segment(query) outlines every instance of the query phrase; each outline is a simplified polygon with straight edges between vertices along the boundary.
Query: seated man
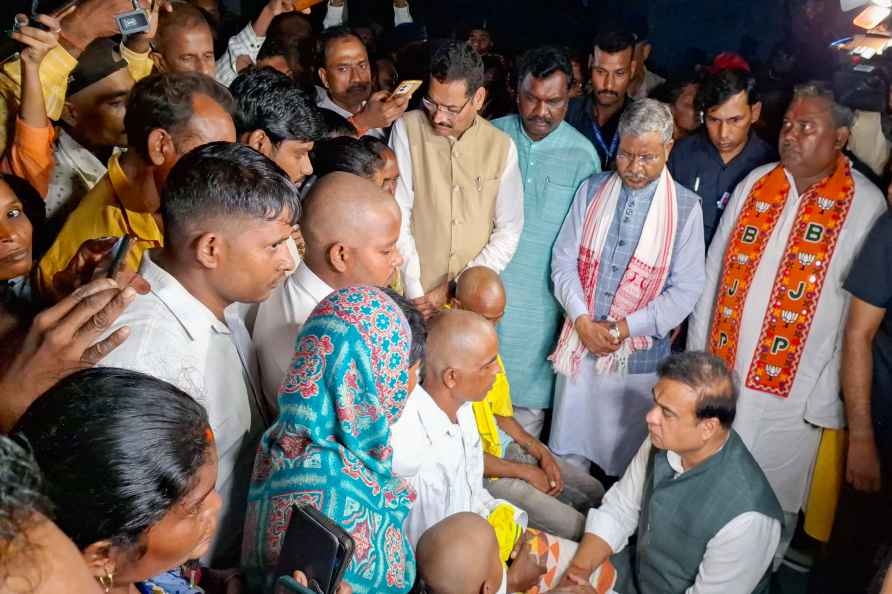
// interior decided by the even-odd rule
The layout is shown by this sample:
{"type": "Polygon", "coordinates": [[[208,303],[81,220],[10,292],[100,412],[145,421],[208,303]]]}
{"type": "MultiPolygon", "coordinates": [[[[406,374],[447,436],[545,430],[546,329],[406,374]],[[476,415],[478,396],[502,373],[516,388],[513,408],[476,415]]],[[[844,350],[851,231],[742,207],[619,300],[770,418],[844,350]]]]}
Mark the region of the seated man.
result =
{"type": "Polygon", "coordinates": [[[235,117],[236,131],[240,142],[255,149],[271,159],[284,169],[295,184],[299,184],[314,171],[309,157],[316,141],[321,140],[324,134],[324,123],[318,109],[288,77],[270,68],[253,69],[238,76],[229,87],[238,105],[235,117]]]}
{"type": "Polygon", "coordinates": [[[388,286],[402,260],[395,246],[399,236],[400,212],[395,200],[370,182],[354,175],[337,172],[319,179],[303,201],[303,214],[300,221],[305,247],[304,258],[294,273],[259,307],[253,331],[253,339],[259,354],[263,391],[269,405],[275,411],[279,387],[287,372],[293,356],[295,340],[307,318],[319,302],[334,290],[356,284],[388,286]]]}
{"type": "MultiPolygon", "coordinates": [[[[687,352],[669,356],[658,368],[659,379],[653,390],[654,406],[647,416],[649,435],[619,482],[608,491],[600,508],[589,512],[585,535],[567,573],[584,580],[611,555],[618,574],[616,591],[620,594],[703,591],[745,594],[768,591],[769,567],[780,539],[782,510],[764,474],[732,426],[736,412],[739,386],[720,358],[703,352],[687,352]],[[629,537],[638,533],[634,550],[626,549],[629,537]]],[[[560,585],[574,584],[566,574],[560,585]]]]}
{"type": "Polygon", "coordinates": [[[111,330],[128,326],[129,340],[102,361],[104,365],[145,372],[175,384],[205,406],[216,441],[219,463],[216,487],[223,501],[220,527],[208,555],[212,567],[224,568],[236,565],[246,505],[247,488],[258,443],[268,421],[256,376],[256,360],[247,330],[233,310],[224,311],[235,302],[256,303],[265,300],[294,264],[285,244],[300,209],[297,189],[283,171],[270,160],[242,144],[212,143],[189,152],[173,170],[164,190],[161,214],[164,226],[164,248],[143,258],[139,273],[151,284],[151,293],[137,297],[111,330]]]}
{"type": "Polygon", "coordinates": [[[140,81],[134,87],[128,100],[124,124],[130,151],[110,159],[108,172],[84,198],[68,218],[60,233],[39,264],[39,281],[42,294],[51,299],[57,298],[55,275],[66,268],[85,240],[129,235],[135,239],[125,261],[129,270],[136,271],[145,250],[162,246],[164,240],[156,217],[161,205],[159,188],[178,159],[192,148],[214,141],[235,142],[235,130],[231,116],[234,106],[232,98],[227,90],[207,77],[193,73],[153,75],[140,81]]]}
{"type": "Polygon", "coordinates": [[[483,487],[483,450],[470,403],[482,400],[493,384],[497,373],[498,340],[493,326],[480,316],[469,311],[445,311],[438,315],[429,325],[422,387],[415,388],[399,420],[391,429],[394,473],[407,479],[416,491],[417,499],[406,521],[406,534],[413,547],[427,528],[450,515],[460,512],[473,512],[491,521],[498,530],[501,554],[506,559],[526,525],[526,514],[509,503],[493,498],[483,487]]]}
{"type": "MultiPolygon", "coordinates": [[[[573,464],[568,464],[555,457],[546,446],[527,432],[514,418],[509,383],[500,356],[497,360],[499,370],[495,383],[483,401],[473,403],[472,407],[483,443],[484,457],[484,472],[486,489],[495,497],[507,500],[528,513],[530,526],[564,538],[578,541],[583,536],[585,521],[584,513],[599,503],[604,492],[600,483],[586,472],[573,464]]],[[[453,307],[473,311],[496,325],[504,313],[506,302],[505,291],[498,274],[488,267],[478,266],[467,269],[458,279],[453,307]]]]}

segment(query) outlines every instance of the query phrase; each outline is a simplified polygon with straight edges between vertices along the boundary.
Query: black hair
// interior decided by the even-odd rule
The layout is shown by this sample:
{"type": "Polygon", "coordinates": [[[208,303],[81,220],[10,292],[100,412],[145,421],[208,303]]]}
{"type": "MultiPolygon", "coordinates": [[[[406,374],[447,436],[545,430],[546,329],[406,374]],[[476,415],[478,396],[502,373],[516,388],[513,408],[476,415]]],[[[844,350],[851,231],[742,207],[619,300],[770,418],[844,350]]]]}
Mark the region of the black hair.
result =
{"type": "Polygon", "coordinates": [[[386,159],[386,155],[385,151],[389,151],[391,150],[387,144],[380,139],[373,136],[364,136],[359,141],[377,155],[382,161],[379,165],[379,167],[384,165],[383,160],[386,159]]]}
{"type": "Polygon", "coordinates": [[[32,256],[35,261],[39,260],[51,246],[53,237],[48,226],[45,201],[36,189],[26,180],[13,174],[0,174],[0,178],[7,184],[22,204],[24,213],[32,227],[32,256]]]}
{"type": "Polygon", "coordinates": [[[316,105],[298,87],[288,76],[272,68],[254,68],[238,76],[230,85],[230,89],[236,100],[237,108],[234,119],[238,135],[259,130],[263,130],[273,143],[277,145],[286,140],[295,140],[305,142],[321,140],[324,136],[325,131],[323,119],[316,105]]]}
{"type": "Polygon", "coordinates": [[[484,83],[484,65],[480,56],[467,42],[459,41],[447,41],[435,48],[432,53],[430,63],[430,77],[441,83],[448,83],[460,81],[465,81],[467,88],[467,96],[471,97],[484,83]]]}
{"type": "Polygon", "coordinates": [[[45,490],[54,507],[56,524],[81,550],[104,539],[124,549],[138,550],[147,530],[162,519],[196,485],[198,473],[207,460],[213,444],[207,414],[201,405],[175,386],[145,374],[108,367],[99,367],[79,371],[63,379],[37,399],[18,422],[12,434],[29,440],[35,459],[46,476],[51,478],[45,490]]]}
{"type": "Polygon", "coordinates": [[[312,158],[314,173],[319,177],[335,172],[347,172],[371,180],[375,172],[384,164],[383,159],[377,152],[361,141],[351,137],[343,136],[319,142],[314,148],[312,158]]]}
{"type": "Polygon", "coordinates": [[[620,30],[604,30],[595,37],[593,44],[593,49],[597,49],[605,53],[614,54],[630,49],[634,50],[636,42],[636,38],[634,34],[620,30]]]}
{"type": "Polygon", "coordinates": [[[409,354],[409,368],[420,361],[424,361],[426,349],[427,329],[425,321],[423,316],[416,306],[409,300],[392,289],[387,287],[381,289],[395,302],[406,318],[411,334],[411,346],[409,354]]]}
{"type": "Polygon", "coordinates": [[[545,79],[557,72],[563,72],[566,76],[568,89],[573,84],[573,74],[571,62],[567,51],[557,46],[543,46],[529,50],[523,54],[519,60],[517,82],[518,86],[522,85],[528,74],[536,79],[545,79]]]}
{"type": "Polygon", "coordinates": [[[341,137],[354,137],[357,133],[356,128],[343,116],[329,109],[321,108],[320,111],[326,131],[325,138],[330,139],[341,137]]]}
{"type": "Polygon", "coordinates": [[[197,95],[206,95],[231,114],[235,111],[235,102],[228,90],[208,76],[197,73],[162,73],[152,75],[139,81],[134,85],[127,102],[124,125],[128,140],[128,148],[135,151],[145,159],[149,159],[148,148],[148,139],[151,132],[156,129],[163,129],[175,137],[181,128],[185,127],[193,116],[193,101],[197,95]]]}
{"type": "Polygon", "coordinates": [[[699,82],[692,76],[681,76],[677,77],[672,77],[657,86],[649,93],[649,97],[673,106],[689,85],[695,85],[699,82]]]}
{"type": "Polygon", "coordinates": [[[38,465],[28,451],[6,436],[0,435],[0,590],[6,591],[5,585],[10,578],[22,574],[28,574],[21,569],[28,566],[28,556],[32,555],[40,544],[22,536],[50,515],[51,505],[44,493],[44,481],[38,465]]]}
{"type": "Polygon", "coordinates": [[[689,351],[671,355],[662,361],[657,370],[659,378],[677,381],[684,384],[696,392],[697,396],[695,414],[698,419],[716,418],[724,428],[728,429],[732,426],[736,413],[736,405],[739,393],[738,383],[735,374],[727,368],[723,360],[710,353],[699,351],[689,351]]]}
{"type": "Polygon", "coordinates": [[[726,69],[706,77],[701,83],[695,98],[694,106],[697,113],[705,114],[711,109],[719,106],[740,93],[745,91],[747,98],[747,103],[752,106],[759,101],[755,78],[745,71],[738,69],[726,69]]]}
{"type": "Polygon", "coordinates": [[[326,56],[329,45],[335,41],[347,38],[355,38],[364,48],[364,44],[357,34],[349,27],[345,25],[339,25],[327,28],[320,33],[317,43],[317,59],[318,67],[323,68],[326,66],[326,56]]]}
{"type": "Polygon", "coordinates": [[[300,214],[299,192],[286,173],[274,162],[255,150],[238,143],[213,142],[192,150],[180,159],[171,171],[162,193],[160,210],[165,230],[165,243],[169,245],[185,237],[186,231],[193,223],[220,216],[228,217],[243,216],[273,221],[285,211],[291,212],[291,221],[296,222],[300,214]]]}

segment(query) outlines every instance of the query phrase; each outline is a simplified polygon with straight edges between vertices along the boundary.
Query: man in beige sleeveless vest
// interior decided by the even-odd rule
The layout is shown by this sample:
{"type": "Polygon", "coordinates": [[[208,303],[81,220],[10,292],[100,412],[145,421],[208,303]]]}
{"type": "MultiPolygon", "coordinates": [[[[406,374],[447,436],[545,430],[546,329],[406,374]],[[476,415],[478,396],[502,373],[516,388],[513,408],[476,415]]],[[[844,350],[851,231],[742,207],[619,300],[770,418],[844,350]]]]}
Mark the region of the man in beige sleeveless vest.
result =
{"type": "Polygon", "coordinates": [[[432,56],[430,85],[423,102],[424,110],[409,112],[394,124],[391,140],[401,175],[395,195],[404,216],[399,248],[405,259],[403,275],[407,295],[427,317],[445,304],[449,296],[450,283],[468,267],[483,265],[501,272],[510,261],[516,249],[523,226],[523,189],[516,148],[511,138],[477,115],[485,99],[483,64],[478,54],[465,42],[450,42],[440,47],[432,56]]]}

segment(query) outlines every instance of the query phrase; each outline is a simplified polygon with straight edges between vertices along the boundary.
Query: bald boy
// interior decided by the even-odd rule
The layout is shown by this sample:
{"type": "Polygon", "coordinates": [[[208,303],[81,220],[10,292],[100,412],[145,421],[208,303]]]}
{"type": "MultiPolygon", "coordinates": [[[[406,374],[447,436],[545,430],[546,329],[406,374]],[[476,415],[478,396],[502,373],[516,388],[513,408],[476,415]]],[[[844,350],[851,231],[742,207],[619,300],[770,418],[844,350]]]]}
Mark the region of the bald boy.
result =
{"type": "MultiPolygon", "coordinates": [[[[604,492],[602,485],[585,471],[560,460],[542,443],[530,434],[514,419],[509,380],[500,357],[497,361],[499,370],[494,385],[483,400],[472,404],[474,415],[483,446],[485,486],[494,497],[506,500],[527,512],[530,526],[570,540],[579,540],[584,533],[585,513],[600,502],[604,492]]],[[[502,319],[506,305],[506,295],[500,276],[489,267],[480,266],[467,269],[458,279],[453,307],[475,312],[495,325],[502,319]]]]}
{"type": "Polygon", "coordinates": [[[452,515],[429,528],[419,540],[416,552],[416,559],[419,577],[424,586],[423,591],[427,594],[495,594],[503,590],[501,586],[506,581],[506,573],[499,557],[499,548],[495,533],[489,523],[478,515],[470,512],[463,512],[452,515]]]}
{"type": "Polygon", "coordinates": [[[316,182],[304,200],[300,226],[306,246],[305,257],[293,274],[259,307],[254,327],[253,340],[258,351],[264,396],[274,412],[277,408],[278,390],[293,358],[296,338],[309,315],[319,302],[332,292],[350,285],[387,286],[403,260],[396,248],[400,227],[400,211],[395,199],[370,181],[351,174],[336,172],[323,177],[316,182]]]}

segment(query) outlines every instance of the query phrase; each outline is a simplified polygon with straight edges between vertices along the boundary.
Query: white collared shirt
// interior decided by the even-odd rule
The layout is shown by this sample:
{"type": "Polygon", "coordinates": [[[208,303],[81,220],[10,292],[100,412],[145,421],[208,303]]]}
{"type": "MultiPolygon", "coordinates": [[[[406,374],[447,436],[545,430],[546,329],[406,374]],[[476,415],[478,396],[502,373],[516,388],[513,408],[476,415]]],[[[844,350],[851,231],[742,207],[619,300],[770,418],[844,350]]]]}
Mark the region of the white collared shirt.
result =
{"type": "MultiPolygon", "coordinates": [[[[62,127],[58,127],[54,153],[54,166],[46,200],[47,217],[51,218],[58,214],[63,215],[73,209],[107,172],[107,167],[92,153],[80,144],[62,127]]],[[[115,149],[114,154],[119,154],[121,149],[115,149]]]]}
{"type": "MultiPolygon", "coordinates": [[[[355,115],[348,110],[335,103],[331,98],[328,92],[324,87],[316,86],[316,97],[317,107],[335,112],[348,120],[355,115]]],[[[365,136],[372,136],[380,139],[384,139],[386,135],[384,129],[380,128],[366,130],[365,136]]],[[[363,106],[366,106],[364,101],[363,106]]]]}
{"type": "Polygon", "coordinates": [[[229,39],[226,53],[216,61],[216,80],[221,84],[227,87],[233,82],[238,75],[237,64],[238,57],[243,55],[249,57],[254,63],[261,47],[265,41],[265,37],[257,36],[250,22],[240,32],[229,39]]]}
{"type": "MultiPolygon", "coordinates": [[[[523,182],[519,166],[517,149],[512,139],[507,155],[505,168],[502,174],[493,215],[493,228],[488,242],[477,256],[468,263],[465,269],[482,265],[501,273],[510,262],[517,248],[523,227],[524,206],[523,201],[523,182]]],[[[395,197],[400,207],[402,218],[398,248],[404,259],[402,272],[406,295],[410,300],[421,297],[425,294],[421,282],[421,264],[416,245],[416,241],[422,241],[426,238],[415,238],[412,233],[412,213],[415,195],[410,140],[404,123],[401,118],[395,122],[391,131],[390,145],[396,156],[400,174],[397,184],[395,197]]]]}
{"type": "MultiPolygon", "coordinates": [[[[343,24],[347,22],[347,2],[340,6],[335,6],[328,2],[326,13],[323,22],[323,29],[343,24]]],[[[394,26],[413,22],[409,7],[398,7],[394,6],[394,26]]]]}
{"type": "MultiPolygon", "coordinates": [[[[757,512],[746,512],[736,517],[717,532],[708,544],[694,585],[686,590],[686,594],[750,594],[758,584],[772,560],[780,540],[781,526],[778,520],[757,512]]],[[[630,536],[637,531],[651,445],[651,440],[647,438],[621,478],[606,494],[600,508],[589,510],[585,531],[601,537],[616,554],[624,549],[630,536]]],[[[685,472],[679,455],[671,450],[667,452],[667,460],[676,477],[685,472]]]]}
{"type": "Polygon", "coordinates": [[[277,398],[280,386],[287,373],[295,352],[295,341],[308,317],[319,303],[334,290],[312,272],[305,262],[301,262],[295,272],[286,278],[285,282],[274,290],[268,299],[259,305],[253,328],[253,341],[258,353],[263,394],[268,407],[273,412],[277,411],[277,398]]]}
{"type": "Polygon", "coordinates": [[[226,323],[218,320],[208,308],[191,294],[170,274],[152,261],[148,251],[143,257],[139,272],[152,286],[148,295],[138,295],[110,329],[109,333],[125,325],[130,327],[130,337],[101,361],[101,365],[143,372],[174,384],[202,404],[207,412],[218,450],[219,466],[216,487],[223,500],[221,523],[208,558],[231,552],[240,543],[247,493],[256,447],[264,429],[259,397],[250,374],[251,345],[239,318],[227,308],[226,323]]]}
{"type": "MultiPolygon", "coordinates": [[[[508,502],[493,498],[483,486],[483,449],[471,404],[466,402],[459,410],[457,416],[458,423],[454,423],[419,384],[412,393],[400,418],[391,429],[391,445],[394,451],[393,462],[394,473],[408,479],[417,494],[417,499],[406,521],[405,529],[413,549],[426,530],[444,518],[459,512],[474,512],[486,519],[497,506],[508,502]],[[417,470],[414,475],[406,476],[399,473],[417,470]]],[[[519,522],[525,526],[525,514],[516,512],[519,522]]]]}

